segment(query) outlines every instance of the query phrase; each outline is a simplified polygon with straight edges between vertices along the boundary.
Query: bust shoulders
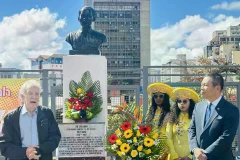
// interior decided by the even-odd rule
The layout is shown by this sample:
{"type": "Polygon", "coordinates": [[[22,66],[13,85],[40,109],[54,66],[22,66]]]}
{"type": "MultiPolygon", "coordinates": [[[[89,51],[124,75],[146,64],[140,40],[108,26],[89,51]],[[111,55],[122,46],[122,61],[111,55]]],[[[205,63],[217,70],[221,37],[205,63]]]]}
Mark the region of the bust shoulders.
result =
{"type": "MultiPolygon", "coordinates": [[[[105,35],[104,34],[92,29],[91,29],[88,34],[90,34],[90,36],[91,36],[102,39],[104,43],[105,42],[106,42],[107,39],[105,35]]],[[[76,39],[80,37],[83,32],[80,28],[79,30],[71,32],[67,35],[66,40],[71,39],[76,39]]]]}

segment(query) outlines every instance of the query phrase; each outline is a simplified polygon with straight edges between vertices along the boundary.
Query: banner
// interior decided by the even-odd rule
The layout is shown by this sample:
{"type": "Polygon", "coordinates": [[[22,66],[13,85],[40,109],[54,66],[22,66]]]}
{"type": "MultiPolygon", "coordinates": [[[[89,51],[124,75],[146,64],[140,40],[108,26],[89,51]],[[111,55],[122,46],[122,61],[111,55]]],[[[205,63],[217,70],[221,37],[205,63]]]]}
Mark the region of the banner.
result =
{"type": "MultiPolygon", "coordinates": [[[[30,80],[29,78],[27,79],[0,79],[0,124],[1,126],[4,117],[7,113],[15,109],[20,105],[19,96],[19,92],[20,88],[23,84],[25,81],[30,80]]],[[[38,78],[37,80],[39,80],[38,78]]]]}

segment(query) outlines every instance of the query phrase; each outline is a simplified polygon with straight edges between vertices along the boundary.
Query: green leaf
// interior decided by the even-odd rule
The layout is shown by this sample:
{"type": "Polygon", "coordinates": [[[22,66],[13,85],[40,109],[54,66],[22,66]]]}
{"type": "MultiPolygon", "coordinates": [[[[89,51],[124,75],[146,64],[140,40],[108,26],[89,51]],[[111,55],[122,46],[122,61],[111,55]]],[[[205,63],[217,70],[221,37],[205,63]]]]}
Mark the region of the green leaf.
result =
{"type": "Polygon", "coordinates": [[[84,90],[84,91],[88,91],[91,86],[92,86],[93,82],[89,71],[86,71],[83,75],[80,82],[79,81],[78,86],[84,90]]]}
{"type": "Polygon", "coordinates": [[[71,80],[69,83],[69,87],[70,93],[69,92],[70,97],[77,97],[77,89],[79,88],[77,83],[75,81],[71,80]]]}

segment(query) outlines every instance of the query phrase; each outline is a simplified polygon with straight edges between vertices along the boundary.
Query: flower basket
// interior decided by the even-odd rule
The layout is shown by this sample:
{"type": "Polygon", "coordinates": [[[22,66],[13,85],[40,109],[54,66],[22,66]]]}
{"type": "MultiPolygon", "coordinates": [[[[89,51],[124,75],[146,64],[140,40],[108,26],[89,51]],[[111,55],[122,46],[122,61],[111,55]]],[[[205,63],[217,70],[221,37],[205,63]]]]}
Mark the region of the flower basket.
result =
{"type": "Polygon", "coordinates": [[[119,157],[124,160],[154,160],[161,159],[165,155],[167,146],[167,140],[166,136],[161,136],[160,130],[153,127],[152,124],[148,124],[141,121],[142,119],[142,109],[132,102],[131,104],[127,105],[126,104],[122,107],[117,107],[119,112],[113,111],[118,114],[109,117],[108,122],[108,130],[104,140],[105,150],[111,154],[119,157]]]}
{"type": "Polygon", "coordinates": [[[102,106],[103,102],[101,94],[100,82],[98,81],[93,82],[89,71],[86,71],[83,75],[80,82],[76,82],[72,80],[70,81],[69,86],[69,96],[70,98],[65,99],[65,118],[74,120],[76,122],[86,122],[96,117],[102,110],[101,106],[102,106]]]}

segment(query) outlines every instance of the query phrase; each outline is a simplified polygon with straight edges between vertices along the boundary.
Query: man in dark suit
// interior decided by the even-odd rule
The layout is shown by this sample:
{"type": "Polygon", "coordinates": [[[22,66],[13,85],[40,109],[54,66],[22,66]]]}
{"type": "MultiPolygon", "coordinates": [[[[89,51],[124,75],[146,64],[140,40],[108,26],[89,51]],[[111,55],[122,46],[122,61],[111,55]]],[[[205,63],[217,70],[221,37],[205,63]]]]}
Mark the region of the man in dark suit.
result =
{"type": "Polygon", "coordinates": [[[214,73],[206,75],[201,84],[201,93],[202,97],[207,100],[201,102],[197,104],[194,110],[189,130],[189,134],[190,150],[193,155],[193,159],[202,160],[233,160],[233,156],[231,148],[234,137],[235,137],[239,122],[239,112],[238,108],[223,98],[222,94],[222,90],[224,85],[224,81],[222,76],[217,73],[214,73]]]}

